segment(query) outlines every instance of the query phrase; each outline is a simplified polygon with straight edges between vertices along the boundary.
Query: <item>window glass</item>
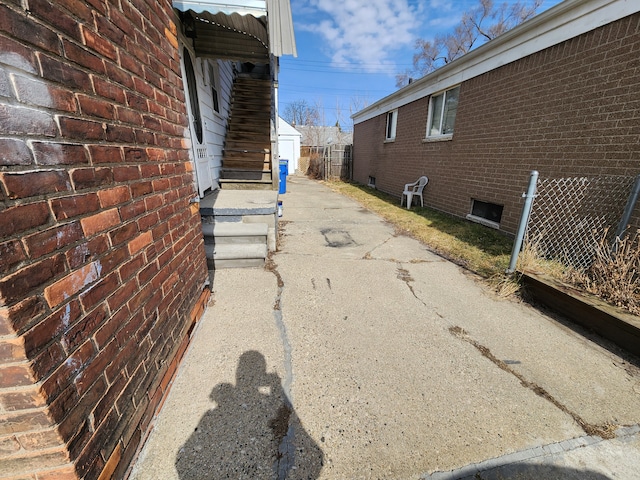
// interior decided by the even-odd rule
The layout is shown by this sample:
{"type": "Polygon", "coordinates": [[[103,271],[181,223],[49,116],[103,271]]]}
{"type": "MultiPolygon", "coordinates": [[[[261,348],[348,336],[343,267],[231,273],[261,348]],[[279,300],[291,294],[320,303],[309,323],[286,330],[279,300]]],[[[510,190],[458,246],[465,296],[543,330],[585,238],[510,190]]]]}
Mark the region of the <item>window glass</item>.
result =
{"type": "Polygon", "coordinates": [[[397,115],[397,110],[394,110],[387,113],[386,138],[388,140],[395,139],[396,135],[397,115]]]}
{"type": "Polygon", "coordinates": [[[431,123],[429,127],[428,134],[429,136],[438,135],[440,134],[441,121],[442,117],[442,109],[444,93],[431,97],[431,123]]]}
{"type": "Polygon", "coordinates": [[[504,206],[486,202],[485,202],[474,199],[472,199],[472,210],[471,215],[485,219],[495,223],[500,223],[504,206]]]}
{"type": "Polygon", "coordinates": [[[452,134],[453,132],[458,102],[459,86],[446,92],[446,97],[444,107],[443,122],[441,132],[443,134],[452,134]]]}
{"type": "Polygon", "coordinates": [[[189,52],[185,47],[183,53],[184,63],[187,80],[187,85],[189,96],[189,101],[192,118],[193,129],[197,139],[197,142],[201,144],[203,140],[203,130],[196,81],[195,73],[189,52]]]}
{"type": "Polygon", "coordinates": [[[208,64],[209,80],[212,92],[213,103],[213,107],[216,112],[220,112],[219,108],[219,104],[217,87],[215,73],[213,65],[210,61],[208,64]]]}
{"type": "Polygon", "coordinates": [[[431,96],[429,116],[429,122],[427,132],[427,136],[449,135],[453,134],[455,119],[457,111],[459,93],[460,87],[458,86],[445,92],[431,96]]]}

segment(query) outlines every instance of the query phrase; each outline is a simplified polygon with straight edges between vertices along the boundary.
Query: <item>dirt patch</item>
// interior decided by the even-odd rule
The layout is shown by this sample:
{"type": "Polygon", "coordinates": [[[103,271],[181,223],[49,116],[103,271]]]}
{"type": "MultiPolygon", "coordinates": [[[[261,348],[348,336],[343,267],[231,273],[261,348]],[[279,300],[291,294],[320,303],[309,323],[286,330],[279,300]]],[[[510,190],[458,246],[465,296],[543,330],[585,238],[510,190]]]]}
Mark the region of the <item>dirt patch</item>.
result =
{"type": "Polygon", "coordinates": [[[328,246],[334,248],[342,248],[356,245],[356,243],[347,231],[329,228],[321,230],[322,235],[323,235],[328,246]]]}
{"type": "Polygon", "coordinates": [[[276,251],[280,251],[284,241],[284,237],[286,237],[286,228],[290,221],[278,220],[277,225],[276,249],[276,251]]]}

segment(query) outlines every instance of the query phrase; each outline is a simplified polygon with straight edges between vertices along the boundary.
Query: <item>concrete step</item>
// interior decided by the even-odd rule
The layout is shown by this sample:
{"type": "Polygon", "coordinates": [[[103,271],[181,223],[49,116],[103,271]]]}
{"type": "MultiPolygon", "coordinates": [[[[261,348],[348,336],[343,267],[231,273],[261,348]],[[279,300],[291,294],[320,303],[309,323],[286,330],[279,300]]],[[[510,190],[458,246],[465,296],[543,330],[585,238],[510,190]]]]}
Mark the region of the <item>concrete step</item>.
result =
{"type": "Polygon", "coordinates": [[[205,251],[208,264],[210,269],[237,268],[242,268],[264,266],[267,255],[267,244],[226,244],[225,243],[213,245],[205,244],[205,251]]]}
{"type": "Polygon", "coordinates": [[[203,233],[205,237],[223,238],[246,237],[266,237],[268,230],[268,225],[261,223],[224,222],[211,224],[202,224],[203,233]]]}
{"type": "Polygon", "coordinates": [[[247,268],[264,267],[265,261],[266,260],[259,258],[255,259],[230,259],[226,260],[216,259],[218,260],[207,259],[208,269],[211,270],[216,270],[232,268],[247,268]]]}
{"type": "Polygon", "coordinates": [[[221,179],[228,180],[249,180],[267,182],[272,182],[272,175],[270,170],[258,170],[244,169],[224,168],[221,172],[221,179]]]}
{"type": "Polygon", "coordinates": [[[221,189],[206,196],[199,202],[200,214],[203,219],[202,227],[207,243],[213,243],[217,240],[211,241],[214,226],[221,228],[216,232],[220,235],[217,241],[228,241],[223,237],[244,232],[236,231],[240,229],[247,233],[264,235],[266,225],[267,246],[269,251],[275,251],[277,247],[277,229],[278,225],[277,208],[278,193],[274,191],[272,182],[266,183],[262,182],[234,180],[238,183],[227,183],[221,182],[221,189]],[[251,227],[247,224],[262,224],[258,227],[251,227]]]}
{"type": "Polygon", "coordinates": [[[214,261],[219,260],[248,259],[261,259],[263,262],[267,255],[267,248],[266,243],[262,245],[258,244],[221,244],[211,245],[205,244],[205,250],[207,258],[213,259],[214,261]]]}
{"type": "Polygon", "coordinates": [[[261,180],[253,180],[233,179],[229,179],[221,178],[219,181],[221,188],[225,190],[273,190],[273,181],[261,180]]]}
{"type": "Polygon", "coordinates": [[[268,253],[267,241],[269,228],[266,223],[221,222],[214,224],[204,223],[202,227],[205,240],[205,252],[212,269],[253,267],[263,265],[268,253]]]}

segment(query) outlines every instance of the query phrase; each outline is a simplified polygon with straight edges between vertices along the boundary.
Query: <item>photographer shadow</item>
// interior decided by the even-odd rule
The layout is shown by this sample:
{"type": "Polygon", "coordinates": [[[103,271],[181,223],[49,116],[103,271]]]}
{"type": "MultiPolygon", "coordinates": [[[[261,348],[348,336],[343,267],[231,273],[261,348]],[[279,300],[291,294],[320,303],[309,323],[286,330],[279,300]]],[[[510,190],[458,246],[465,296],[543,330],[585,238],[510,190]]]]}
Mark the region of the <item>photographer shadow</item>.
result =
{"type": "Polygon", "coordinates": [[[180,480],[195,480],[228,478],[239,479],[317,479],[323,466],[323,452],[304,429],[282,387],[279,376],[275,373],[267,373],[265,357],[257,351],[247,351],[240,356],[236,372],[236,384],[223,383],[215,386],[209,396],[217,405],[205,413],[194,431],[177,454],[175,464],[180,480]]]}

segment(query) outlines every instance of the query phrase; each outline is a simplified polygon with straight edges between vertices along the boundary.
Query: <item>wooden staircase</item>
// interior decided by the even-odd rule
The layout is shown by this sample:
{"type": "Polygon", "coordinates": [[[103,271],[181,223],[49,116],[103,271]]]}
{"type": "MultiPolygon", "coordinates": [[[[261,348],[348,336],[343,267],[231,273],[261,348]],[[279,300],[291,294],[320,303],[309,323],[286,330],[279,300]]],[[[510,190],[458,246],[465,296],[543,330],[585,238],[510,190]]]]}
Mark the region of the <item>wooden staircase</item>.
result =
{"type": "Polygon", "coordinates": [[[271,160],[271,82],[269,78],[256,78],[249,75],[239,74],[234,81],[231,106],[224,149],[220,182],[222,189],[273,189],[273,174],[271,160]]]}

